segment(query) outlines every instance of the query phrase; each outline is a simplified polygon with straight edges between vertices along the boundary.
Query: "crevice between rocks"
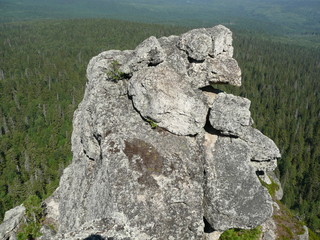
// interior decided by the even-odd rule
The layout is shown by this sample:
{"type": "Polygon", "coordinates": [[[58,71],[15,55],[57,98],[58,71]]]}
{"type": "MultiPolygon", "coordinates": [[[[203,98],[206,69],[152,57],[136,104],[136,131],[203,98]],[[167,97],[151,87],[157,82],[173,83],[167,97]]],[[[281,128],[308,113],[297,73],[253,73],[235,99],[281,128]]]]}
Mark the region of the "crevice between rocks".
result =
{"type": "Polygon", "coordinates": [[[213,227],[212,227],[206,219],[207,218],[203,217],[204,227],[204,233],[211,233],[215,231],[213,227]]]}
{"type": "Polygon", "coordinates": [[[209,92],[213,93],[218,94],[224,91],[221,90],[213,87],[214,86],[208,85],[207,86],[199,88],[201,91],[205,92],[209,92]]]}
{"type": "Polygon", "coordinates": [[[216,135],[222,137],[228,137],[232,139],[240,138],[237,136],[224,134],[220,131],[212,127],[212,126],[209,120],[211,108],[210,107],[207,114],[207,118],[206,123],[204,127],[204,130],[208,133],[214,135],[216,135]]]}
{"type": "Polygon", "coordinates": [[[191,58],[189,55],[188,58],[189,63],[202,63],[206,60],[205,59],[201,60],[198,60],[191,58]]]}
{"type": "Polygon", "coordinates": [[[99,154],[100,160],[101,162],[103,157],[102,156],[102,151],[101,144],[102,136],[99,134],[93,134],[93,136],[96,140],[98,142],[99,148],[99,154]]]}
{"type": "Polygon", "coordinates": [[[84,149],[83,148],[83,152],[88,159],[92,161],[95,161],[95,159],[90,157],[87,153],[88,152],[84,149]]]}

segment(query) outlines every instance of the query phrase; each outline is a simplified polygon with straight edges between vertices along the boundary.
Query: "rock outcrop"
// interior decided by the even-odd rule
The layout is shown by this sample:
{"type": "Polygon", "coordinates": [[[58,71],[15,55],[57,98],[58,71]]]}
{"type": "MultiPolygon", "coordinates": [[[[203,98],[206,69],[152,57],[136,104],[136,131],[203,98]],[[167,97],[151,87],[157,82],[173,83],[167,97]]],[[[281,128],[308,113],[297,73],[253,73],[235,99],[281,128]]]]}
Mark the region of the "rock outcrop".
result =
{"type": "Polygon", "coordinates": [[[174,240],[186,239],[191,240],[213,239],[229,228],[254,228],[269,219],[273,212],[272,200],[267,190],[261,185],[256,173],[271,171],[276,167],[276,159],[281,156],[274,142],[252,126],[253,121],[249,110],[250,100],[217,91],[210,84],[215,83],[231,84],[241,86],[241,71],[233,55],[232,38],[230,30],[220,25],[212,28],[192,30],[180,36],[163,37],[159,39],[151,37],[142,42],[135,50],[121,51],[114,50],[101,53],[90,61],[87,70],[88,82],[83,100],[74,114],[72,141],[73,162],[64,171],[59,187],[52,196],[46,200],[47,217],[58,232],[47,231],[44,227],[42,239],[96,239],[89,236],[94,236],[98,239],[131,240],[163,239],[174,240]]]}
{"type": "Polygon", "coordinates": [[[18,229],[21,225],[23,223],[25,211],[26,210],[24,206],[20,205],[6,212],[4,218],[3,222],[0,226],[0,239],[3,240],[14,240],[18,229]]]}

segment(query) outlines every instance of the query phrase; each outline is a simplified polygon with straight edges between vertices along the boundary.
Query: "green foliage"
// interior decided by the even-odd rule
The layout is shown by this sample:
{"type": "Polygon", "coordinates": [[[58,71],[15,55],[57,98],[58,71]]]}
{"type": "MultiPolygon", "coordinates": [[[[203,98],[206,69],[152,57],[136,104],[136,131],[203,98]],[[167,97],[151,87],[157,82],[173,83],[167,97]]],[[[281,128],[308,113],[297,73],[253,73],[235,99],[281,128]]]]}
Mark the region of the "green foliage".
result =
{"type": "Polygon", "coordinates": [[[156,122],[151,119],[146,119],[147,121],[150,125],[152,129],[154,129],[158,126],[156,122]]]}
{"type": "Polygon", "coordinates": [[[111,63],[110,70],[106,72],[106,73],[108,77],[109,80],[110,78],[112,82],[113,81],[118,82],[118,81],[123,79],[125,78],[125,74],[119,70],[120,66],[120,63],[118,61],[114,60],[111,63]]]}
{"type": "Polygon", "coordinates": [[[220,236],[219,240],[258,240],[261,234],[261,227],[258,227],[250,230],[236,229],[230,229],[226,231],[220,236]]]}
{"type": "Polygon", "coordinates": [[[21,226],[17,235],[17,239],[20,240],[27,240],[34,239],[37,237],[41,236],[40,230],[41,228],[41,223],[43,215],[42,209],[40,205],[41,204],[41,200],[35,195],[30,195],[24,203],[24,205],[26,208],[26,222],[25,224],[21,226]]]}
{"type": "Polygon", "coordinates": [[[309,240],[320,240],[320,237],[314,233],[311,229],[308,229],[309,233],[309,240]]]}
{"type": "Polygon", "coordinates": [[[22,226],[21,230],[17,233],[17,240],[32,240],[36,238],[41,236],[40,230],[41,228],[41,223],[31,222],[27,224],[22,226]]]}
{"type": "Polygon", "coordinates": [[[279,190],[280,187],[270,178],[271,182],[271,184],[268,184],[263,181],[259,178],[260,181],[263,186],[266,187],[269,193],[272,197],[273,199],[275,196],[275,194],[277,190],[279,190]]]}

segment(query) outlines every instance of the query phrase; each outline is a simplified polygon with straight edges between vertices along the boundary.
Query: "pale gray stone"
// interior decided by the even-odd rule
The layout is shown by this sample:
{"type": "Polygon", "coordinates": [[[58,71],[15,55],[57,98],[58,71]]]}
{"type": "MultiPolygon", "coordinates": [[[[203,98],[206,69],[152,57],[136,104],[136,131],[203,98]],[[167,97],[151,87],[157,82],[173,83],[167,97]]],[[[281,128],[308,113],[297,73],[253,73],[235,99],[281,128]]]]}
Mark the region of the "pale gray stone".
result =
{"type": "Polygon", "coordinates": [[[166,56],[164,51],[161,46],[158,40],[158,39],[153,36],[151,36],[136,47],[136,48],[133,52],[132,56],[128,59],[128,62],[123,65],[128,66],[131,72],[137,71],[145,67],[158,65],[159,63],[163,62],[166,56]]]}
{"type": "Polygon", "coordinates": [[[298,235],[298,240],[309,240],[309,234],[308,227],[307,226],[303,226],[304,230],[304,233],[302,235],[298,235]]]}
{"type": "Polygon", "coordinates": [[[0,225],[0,239],[3,240],[16,240],[16,234],[24,219],[25,209],[26,211],[25,206],[21,205],[9,210],[5,213],[5,215],[3,221],[0,225]]]}
{"type": "Polygon", "coordinates": [[[179,38],[178,36],[171,36],[167,37],[163,37],[159,39],[159,42],[161,46],[164,50],[166,55],[166,59],[165,62],[178,73],[184,75],[185,75],[189,66],[188,56],[187,55],[185,51],[180,51],[182,50],[178,49],[177,45],[179,38]]]}
{"type": "Polygon", "coordinates": [[[193,78],[192,84],[196,87],[201,88],[215,83],[222,84],[229,84],[235,86],[241,86],[241,71],[237,63],[233,58],[223,56],[219,56],[215,58],[207,57],[203,63],[192,63],[188,69],[188,75],[193,78]]]}
{"type": "Polygon", "coordinates": [[[228,57],[232,57],[233,55],[232,37],[232,33],[229,29],[222,25],[218,25],[214,27],[205,29],[207,30],[207,31],[211,36],[213,40],[213,45],[212,49],[213,51],[209,54],[213,57],[215,57],[219,55],[224,55],[228,57]]]}
{"type": "Polygon", "coordinates": [[[185,78],[178,74],[172,68],[165,65],[159,65],[159,66],[136,72],[131,79],[128,87],[129,93],[132,98],[134,106],[145,119],[149,119],[155,122],[158,126],[169,130],[169,131],[179,135],[195,135],[204,127],[206,120],[206,115],[208,108],[204,103],[199,93],[191,88],[185,78]]]}
{"type": "MultiPolygon", "coordinates": [[[[87,77],[88,81],[94,83],[92,84],[97,83],[98,79],[102,78],[106,80],[111,80],[109,75],[108,74],[112,69],[112,62],[119,63],[120,67],[123,67],[119,70],[127,74],[128,74],[132,73],[128,66],[121,66],[127,61],[128,57],[132,57],[132,51],[128,51],[110,50],[111,51],[107,51],[103,52],[96,56],[91,59],[88,65],[87,70],[87,77]]],[[[94,85],[88,85],[89,87],[94,85]]]]}
{"type": "MultiPolygon", "coordinates": [[[[56,229],[60,228],[59,227],[59,214],[60,216],[59,207],[59,198],[58,198],[56,193],[54,193],[59,191],[59,189],[55,189],[57,190],[48,198],[42,203],[42,206],[44,210],[45,219],[43,222],[44,224],[52,227],[56,229]]],[[[48,233],[49,229],[45,228],[42,230],[48,233]]]]}
{"type": "Polygon", "coordinates": [[[249,229],[258,226],[271,217],[273,211],[272,206],[272,200],[266,189],[260,183],[254,169],[250,164],[250,148],[248,144],[239,138],[218,137],[216,141],[212,140],[213,136],[206,136],[207,142],[205,145],[206,162],[205,169],[204,204],[204,210],[205,218],[215,230],[222,231],[232,228],[238,228],[249,229]]]}
{"type": "Polygon", "coordinates": [[[52,240],[56,238],[56,231],[49,227],[50,226],[44,225],[43,225],[40,230],[41,236],[36,239],[39,240],[52,240]]]}
{"type": "Polygon", "coordinates": [[[272,140],[263,134],[258,130],[251,127],[253,121],[251,120],[249,108],[250,106],[250,101],[246,99],[229,94],[219,93],[212,105],[209,118],[210,123],[214,129],[220,130],[222,134],[234,136],[238,137],[245,141],[250,147],[250,159],[254,162],[250,163],[259,171],[272,171],[277,167],[276,159],[281,157],[280,151],[272,140]]]}
{"type": "Polygon", "coordinates": [[[202,186],[202,171],[201,147],[193,137],[180,137],[163,130],[159,131],[152,129],[141,117],[134,108],[131,101],[127,95],[116,95],[122,91],[114,91],[112,87],[101,90],[106,84],[112,84],[122,89],[121,83],[109,82],[100,77],[94,85],[87,87],[85,97],[74,116],[74,128],[72,138],[73,162],[64,172],[60,182],[60,186],[55,194],[59,200],[59,227],[57,239],[74,239],[70,236],[87,237],[95,231],[99,232],[102,228],[101,236],[105,238],[124,239],[185,239],[200,239],[203,233],[202,186]],[[87,229],[88,225],[92,226],[92,232],[87,229]]]}
{"type": "Polygon", "coordinates": [[[205,233],[203,239],[204,240],[219,240],[220,237],[223,232],[215,231],[211,232],[213,233],[205,233]]]}
{"type": "Polygon", "coordinates": [[[205,59],[209,54],[209,53],[213,51],[212,46],[212,39],[210,35],[207,31],[206,29],[202,28],[200,29],[194,29],[186,33],[182,34],[180,38],[178,43],[178,47],[182,50],[186,51],[189,57],[197,61],[200,61],[205,59]]]}
{"type": "Polygon", "coordinates": [[[273,218],[269,218],[268,220],[264,222],[261,226],[261,230],[262,232],[261,236],[259,240],[276,240],[277,238],[277,233],[276,235],[277,227],[275,221],[274,222],[273,218]]]}
{"type": "Polygon", "coordinates": [[[233,135],[237,136],[237,133],[241,131],[240,129],[244,126],[251,126],[253,122],[251,118],[251,114],[249,109],[250,107],[251,101],[245,98],[237,96],[231,94],[227,94],[222,92],[218,94],[216,98],[215,98],[211,107],[209,120],[213,128],[217,129],[226,135],[233,135]]]}

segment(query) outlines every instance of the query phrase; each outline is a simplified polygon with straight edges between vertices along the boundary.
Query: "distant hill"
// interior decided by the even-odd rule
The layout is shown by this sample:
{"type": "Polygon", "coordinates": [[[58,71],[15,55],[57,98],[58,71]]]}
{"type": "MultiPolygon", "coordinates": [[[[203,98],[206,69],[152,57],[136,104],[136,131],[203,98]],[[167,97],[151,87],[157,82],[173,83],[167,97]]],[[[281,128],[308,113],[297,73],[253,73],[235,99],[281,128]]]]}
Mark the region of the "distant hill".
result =
{"type": "Polygon", "coordinates": [[[287,41],[306,41],[312,44],[320,44],[320,2],[316,0],[282,0],[278,1],[274,0],[242,0],[238,1],[228,0],[223,1],[213,0],[161,0],[157,1],[153,0],[123,0],[119,1],[111,0],[27,0],[23,1],[13,0],[0,0],[0,22],[19,21],[37,19],[84,18],[110,18],[139,21],[153,23],[161,23],[190,26],[194,27],[205,26],[211,26],[221,23],[233,29],[242,29],[242,30],[263,32],[269,34],[275,35],[279,38],[286,38],[287,41]]]}

